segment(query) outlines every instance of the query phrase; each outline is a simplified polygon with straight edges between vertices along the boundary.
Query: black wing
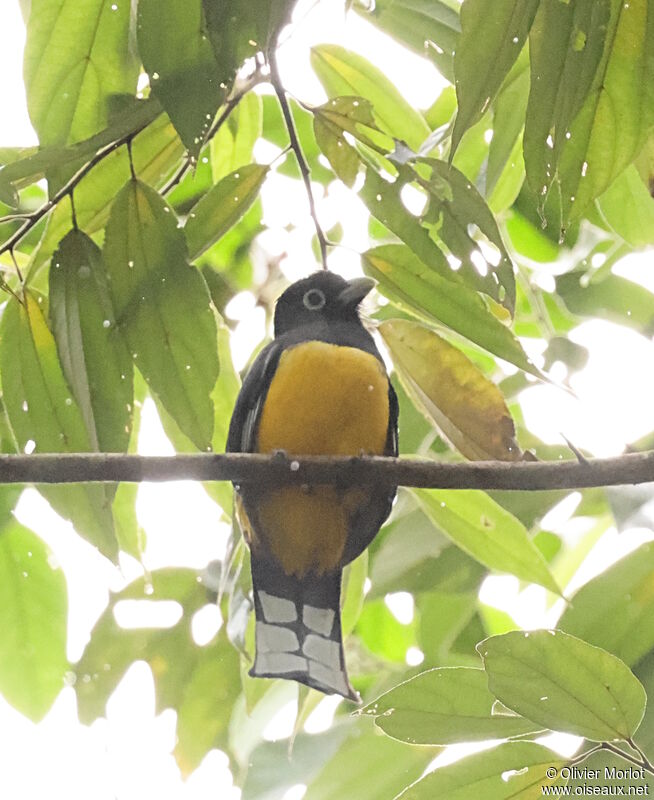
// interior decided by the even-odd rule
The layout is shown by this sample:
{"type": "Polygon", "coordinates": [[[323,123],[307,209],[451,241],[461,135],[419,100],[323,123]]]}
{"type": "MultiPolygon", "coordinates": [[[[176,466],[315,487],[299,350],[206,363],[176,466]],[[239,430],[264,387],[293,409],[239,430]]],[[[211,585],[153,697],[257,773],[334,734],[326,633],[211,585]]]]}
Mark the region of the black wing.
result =
{"type": "Polygon", "coordinates": [[[230,424],[226,448],[226,452],[254,452],[258,425],[263,405],[283,348],[278,341],[273,341],[262,350],[255,360],[244,380],[235,405],[230,424]]]}
{"type": "Polygon", "coordinates": [[[399,402],[395,391],[389,377],[389,421],[386,444],[384,455],[388,456],[397,457],[399,452],[398,433],[399,402]]]}

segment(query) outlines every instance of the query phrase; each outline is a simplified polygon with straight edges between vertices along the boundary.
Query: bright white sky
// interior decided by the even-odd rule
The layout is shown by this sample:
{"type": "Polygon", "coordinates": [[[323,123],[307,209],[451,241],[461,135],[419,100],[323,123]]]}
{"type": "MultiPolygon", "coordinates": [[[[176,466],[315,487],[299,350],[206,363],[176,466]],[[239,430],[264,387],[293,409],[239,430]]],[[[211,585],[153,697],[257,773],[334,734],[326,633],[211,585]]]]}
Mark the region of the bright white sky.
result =
{"type": "MultiPolygon", "coordinates": [[[[237,800],[224,755],[213,751],[187,783],[182,782],[172,755],[175,715],[170,710],[155,718],[152,680],[148,668],[135,664],[110,701],[107,718],[88,728],[78,724],[73,689],[65,689],[44,722],[34,726],[0,699],[0,797],[23,800],[45,797],[55,800],[128,800],[145,797],[190,799],[212,797],[237,800]]],[[[533,386],[521,399],[528,427],[548,442],[559,442],[562,431],[577,445],[599,455],[611,455],[651,429],[654,391],[654,345],[643,337],[607,322],[595,321],[579,326],[572,338],[590,349],[589,366],[572,381],[577,398],[549,386],[533,386]]],[[[361,52],[384,69],[411,102],[426,108],[438,94],[443,82],[430,64],[410,54],[351,14],[347,21],[333,10],[337,3],[305,1],[298,8],[299,28],[280,54],[280,66],[288,89],[304,100],[321,101],[323,92],[309,69],[308,48],[316,42],[337,42],[361,52]]],[[[138,514],[148,534],[147,566],[152,569],[169,564],[203,567],[208,560],[221,556],[227,535],[216,508],[197,485],[182,483],[162,486],[144,485],[139,492],[138,514]]],[[[69,655],[72,660],[79,658],[92,626],[106,604],[109,589],[116,590],[138,574],[138,566],[126,559],[121,574],[78,538],[34,490],[26,491],[17,511],[22,522],[38,531],[52,548],[67,577],[70,597],[69,655]]],[[[289,255],[282,267],[291,280],[305,275],[312,258],[308,243],[312,231],[304,194],[299,184],[274,175],[263,191],[266,221],[272,228],[266,244],[289,255]],[[300,228],[291,234],[285,229],[290,221],[300,228]]],[[[17,0],[5,0],[0,6],[0,106],[4,110],[0,130],[0,146],[36,144],[27,115],[21,76],[24,30],[17,0]]],[[[319,203],[319,212],[325,228],[346,219],[344,245],[330,256],[330,267],[348,276],[359,271],[357,252],[367,248],[367,218],[361,204],[336,183],[319,203]]],[[[490,579],[483,592],[484,601],[510,610],[525,627],[535,627],[551,621],[544,590],[533,587],[519,595],[518,581],[500,577],[490,579]]],[[[240,296],[229,308],[239,323],[235,340],[235,358],[241,366],[263,334],[263,320],[249,296],[240,296]]],[[[637,530],[617,538],[611,530],[600,541],[584,581],[622,553],[637,546],[646,534],[637,530]]],[[[139,449],[146,454],[172,452],[150,404],[145,410],[139,449]]],[[[651,266],[639,257],[619,265],[619,272],[654,289],[651,266]]],[[[552,526],[569,536],[579,534],[568,522],[575,501],[552,517],[552,526]]],[[[402,621],[412,616],[409,598],[395,597],[388,604],[402,621]]],[[[314,731],[327,724],[336,705],[330,698],[311,724],[314,731]]],[[[287,733],[292,704],[270,729],[271,736],[287,733]]],[[[462,748],[448,750],[447,761],[465,754],[462,748]]],[[[285,800],[299,800],[303,791],[298,786],[285,800]]],[[[215,624],[209,619],[199,634],[208,635],[215,624]]],[[[267,161],[271,153],[261,150],[256,155],[267,161]]]]}

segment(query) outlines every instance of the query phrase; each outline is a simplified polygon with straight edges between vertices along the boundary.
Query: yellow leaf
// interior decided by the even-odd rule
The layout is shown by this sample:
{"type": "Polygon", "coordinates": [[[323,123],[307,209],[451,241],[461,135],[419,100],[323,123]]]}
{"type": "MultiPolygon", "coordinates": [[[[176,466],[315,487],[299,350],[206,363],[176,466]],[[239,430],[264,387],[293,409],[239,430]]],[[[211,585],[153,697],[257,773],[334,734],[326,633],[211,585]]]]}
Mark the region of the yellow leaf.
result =
{"type": "Polygon", "coordinates": [[[418,323],[398,319],[383,322],[378,328],[389,350],[398,373],[408,392],[427,416],[433,421],[448,440],[469,460],[491,460],[518,461],[524,456],[515,439],[515,427],[501,392],[463,353],[433,331],[418,323]]]}

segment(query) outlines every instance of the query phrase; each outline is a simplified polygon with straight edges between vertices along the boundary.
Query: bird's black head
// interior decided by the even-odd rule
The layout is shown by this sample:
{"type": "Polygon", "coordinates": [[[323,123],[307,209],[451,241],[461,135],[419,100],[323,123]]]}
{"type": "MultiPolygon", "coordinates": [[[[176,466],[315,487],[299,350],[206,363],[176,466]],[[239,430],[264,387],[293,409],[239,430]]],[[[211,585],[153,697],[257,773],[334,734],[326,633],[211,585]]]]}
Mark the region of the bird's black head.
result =
{"type": "Polygon", "coordinates": [[[361,302],[375,284],[371,278],[358,278],[348,281],[332,273],[321,271],[294,283],[286,289],[277,301],[274,318],[275,337],[294,329],[318,322],[326,323],[341,322],[359,322],[358,309],[361,302]]]}

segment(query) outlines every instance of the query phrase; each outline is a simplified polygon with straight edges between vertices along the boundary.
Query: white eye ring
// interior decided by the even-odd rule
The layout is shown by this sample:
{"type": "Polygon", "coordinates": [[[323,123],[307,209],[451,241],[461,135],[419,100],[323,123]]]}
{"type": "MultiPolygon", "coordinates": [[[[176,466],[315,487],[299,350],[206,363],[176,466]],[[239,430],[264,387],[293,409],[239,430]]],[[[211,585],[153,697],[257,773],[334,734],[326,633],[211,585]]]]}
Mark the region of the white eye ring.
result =
{"type": "Polygon", "coordinates": [[[325,294],[320,290],[314,288],[307,291],[303,297],[303,305],[309,310],[314,311],[322,309],[326,302],[325,294]]]}

